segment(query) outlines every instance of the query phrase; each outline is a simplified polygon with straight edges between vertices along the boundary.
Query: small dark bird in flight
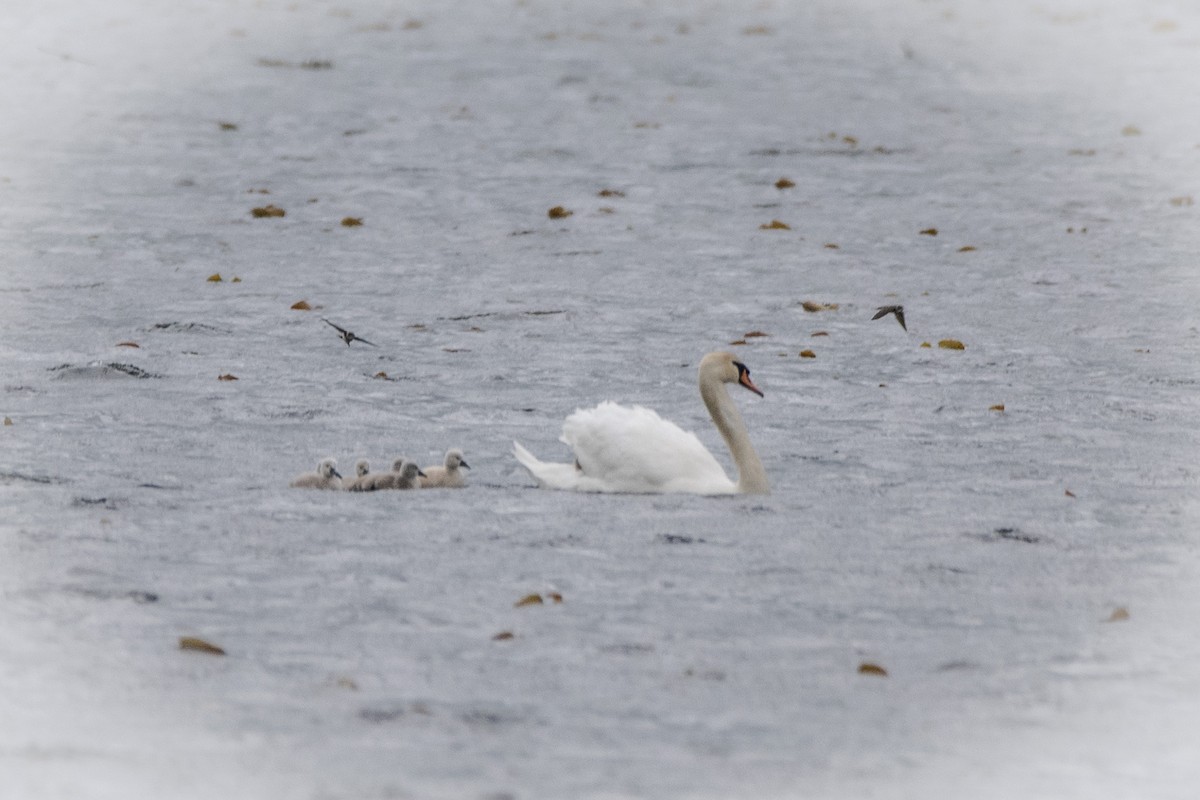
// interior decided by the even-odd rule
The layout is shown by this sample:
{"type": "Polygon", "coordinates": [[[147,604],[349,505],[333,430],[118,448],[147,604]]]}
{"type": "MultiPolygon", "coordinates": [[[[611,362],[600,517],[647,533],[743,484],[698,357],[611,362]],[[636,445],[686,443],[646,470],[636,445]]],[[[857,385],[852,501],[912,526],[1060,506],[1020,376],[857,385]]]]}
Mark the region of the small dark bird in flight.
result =
{"type": "Polygon", "coordinates": [[[359,341],[371,346],[379,346],[335,324],[324,318],[320,318],[325,322],[334,328],[339,332],[340,336],[349,348],[352,341],[359,341]]]}
{"type": "Polygon", "coordinates": [[[898,322],[904,330],[907,330],[904,315],[903,305],[888,305],[879,307],[871,320],[877,320],[884,317],[889,314],[893,314],[898,322]]]}

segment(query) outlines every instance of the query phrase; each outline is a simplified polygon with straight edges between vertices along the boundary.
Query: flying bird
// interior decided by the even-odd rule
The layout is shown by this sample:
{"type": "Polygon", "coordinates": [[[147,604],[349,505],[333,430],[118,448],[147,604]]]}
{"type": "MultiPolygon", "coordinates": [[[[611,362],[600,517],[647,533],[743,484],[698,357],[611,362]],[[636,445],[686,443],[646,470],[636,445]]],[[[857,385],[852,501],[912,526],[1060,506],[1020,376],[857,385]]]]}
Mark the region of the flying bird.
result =
{"type": "Polygon", "coordinates": [[[379,346],[359,336],[354,333],[339,326],[324,318],[320,318],[325,322],[334,328],[339,332],[340,336],[349,348],[352,341],[359,341],[371,346],[379,346]]]}
{"type": "Polygon", "coordinates": [[[888,305],[879,307],[871,320],[877,320],[882,318],[889,314],[893,314],[898,322],[904,330],[907,330],[904,315],[903,305],[888,305]]]}

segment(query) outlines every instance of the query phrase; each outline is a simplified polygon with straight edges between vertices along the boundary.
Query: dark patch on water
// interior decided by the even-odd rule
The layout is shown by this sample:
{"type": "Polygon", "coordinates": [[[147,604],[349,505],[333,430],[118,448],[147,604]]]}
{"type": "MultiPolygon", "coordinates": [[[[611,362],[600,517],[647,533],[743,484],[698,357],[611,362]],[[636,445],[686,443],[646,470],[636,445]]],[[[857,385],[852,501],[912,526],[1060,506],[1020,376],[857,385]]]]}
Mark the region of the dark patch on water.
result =
{"type": "Polygon", "coordinates": [[[9,483],[19,481],[46,485],[62,483],[61,479],[49,476],[37,475],[30,475],[18,472],[0,472],[0,482],[9,483]]]}
{"type": "Polygon", "coordinates": [[[196,331],[228,334],[233,332],[228,329],[202,323],[190,322],[186,323],[182,322],[167,322],[163,323],[156,323],[147,330],[156,331],[179,332],[187,332],[196,331]]]}
{"type": "Polygon", "coordinates": [[[652,644],[640,643],[617,643],[599,647],[600,652],[617,654],[622,655],[642,655],[653,653],[655,649],[652,644]]]}
{"type": "Polygon", "coordinates": [[[392,722],[402,718],[406,713],[405,709],[401,708],[363,708],[358,713],[359,718],[371,723],[383,723],[392,722]]]}
{"type": "Polygon", "coordinates": [[[135,365],[118,362],[103,363],[96,362],[82,366],[67,363],[54,367],[49,368],[49,371],[58,373],[57,378],[107,378],[122,375],[142,379],[161,378],[161,375],[147,371],[135,365]]]}
{"type": "Polygon", "coordinates": [[[1010,527],[1001,527],[993,530],[993,535],[997,538],[1013,541],[1031,544],[1036,544],[1041,542],[1041,538],[1035,535],[1021,532],[1019,529],[1010,527]]]}
{"type": "Polygon", "coordinates": [[[116,510],[118,506],[118,501],[107,497],[77,497],[72,501],[72,505],[76,507],[92,507],[97,506],[109,510],[116,510]]]}
{"type": "Polygon", "coordinates": [[[659,541],[668,544],[683,544],[706,543],[705,539],[696,537],[674,534],[660,534],[655,537],[659,541]]]}

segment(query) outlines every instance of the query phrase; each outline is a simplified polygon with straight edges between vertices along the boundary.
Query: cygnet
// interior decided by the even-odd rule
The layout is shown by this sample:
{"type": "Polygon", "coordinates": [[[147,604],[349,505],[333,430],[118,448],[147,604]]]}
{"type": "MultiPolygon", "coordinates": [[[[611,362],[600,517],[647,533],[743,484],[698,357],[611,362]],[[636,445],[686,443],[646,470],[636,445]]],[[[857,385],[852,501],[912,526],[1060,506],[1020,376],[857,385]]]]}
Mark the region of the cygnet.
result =
{"type": "Polygon", "coordinates": [[[343,478],[343,489],[350,491],[355,491],[357,486],[369,473],[369,462],[363,459],[356,462],[356,476],[343,478]]]}
{"type": "Polygon", "coordinates": [[[329,490],[340,490],[342,486],[342,477],[336,468],[336,460],[330,458],[320,461],[315,472],[305,473],[297,477],[290,483],[290,487],[329,490]]]}
{"type": "Polygon", "coordinates": [[[427,467],[423,470],[425,476],[420,483],[421,488],[463,488],[466,484],[465,477],[461,470],[470,468],[463,458],[462,450],[452,449],[445,454],[444,465],[427,467]]]}

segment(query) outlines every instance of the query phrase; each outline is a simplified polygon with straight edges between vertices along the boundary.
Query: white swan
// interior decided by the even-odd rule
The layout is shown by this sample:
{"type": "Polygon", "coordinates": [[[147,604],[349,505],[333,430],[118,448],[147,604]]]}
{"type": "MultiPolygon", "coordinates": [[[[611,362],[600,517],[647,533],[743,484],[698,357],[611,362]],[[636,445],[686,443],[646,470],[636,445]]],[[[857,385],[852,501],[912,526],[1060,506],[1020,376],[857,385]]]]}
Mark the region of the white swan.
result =
{"type": "Polygon", "coordinates": [[[360,484],[369,473],[369,462],[363,459],[356,462],[356,475],[352,477],[348,476],[342,479],[343,489],[349,491],[354,491],[356,485],[360,484]]]}
{"type": "Polygon", "coordinates": [[[540,461],[514,440],[514,456],[543,487],[588,492],[691,493],[709,495],[739,493],[768,494],[770,486],[763,466],[749,439],[745,425],[724,384],[737,383],[762,397],[762,393],[750,378],[749,370],[729,352],[713,352],[702,358],[698,372],[699,393],[731,452],[738,470],[738,482],[731,481],[717,461],[692,432],[686,432],[649,409],[636,406],[629,408],[606,401],[591,409],[577,411],[565,419],[561,440],[574,449],[575,463],[548,463],[540,461]]]}
{"type": "Polygon", "coordinates": [[[368,476],[357,490],[362,491],[372,491],[396,489],[411,489],[419,487],[418,478],[424,477],[424,474],[415,463],[403,458],[398,458],[393,463],[391,472],[385,473],[374,473],[368,476]]]}
{"type": "Polygon", "coordinates": [[[424,467],[425,476],[420,483],[421,488],[461,488],[466,485],[465,478],[462,473],[461,469],[471,469],[468,463],[464,461],[462,450],[452,449],[445,454],[444,465],[424,467]]]}
{"type": "Polygon", "coordinates": [[[323,460],[318,464],[316,472],[305,473],[297,477],[290,483],[290,487],[301,488],[307,488],[327,490],[342,489],[342,477],[336,469],[336,461],[332,458],[323,460]]]}

